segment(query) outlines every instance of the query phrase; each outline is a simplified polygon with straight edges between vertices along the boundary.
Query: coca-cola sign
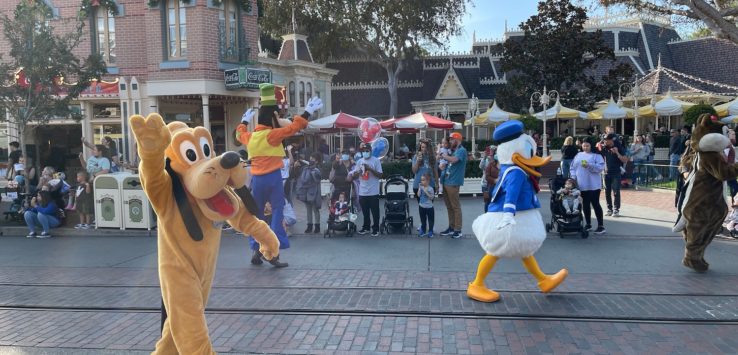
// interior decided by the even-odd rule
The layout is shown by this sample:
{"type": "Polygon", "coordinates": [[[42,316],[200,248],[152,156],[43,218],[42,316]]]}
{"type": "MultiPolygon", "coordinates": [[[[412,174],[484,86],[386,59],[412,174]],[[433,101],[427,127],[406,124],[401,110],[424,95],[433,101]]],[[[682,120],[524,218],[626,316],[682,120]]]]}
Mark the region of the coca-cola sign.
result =
{"type": "Polygon", "coordinates": [[[236,89],[241,87],[241,82],[239,73],[239,69],[231,69],[229,70],[225,70],[224,73],[224,77],[225,85],[227,89],[236,89]]]}
{"type": "Polygon", "coordinates": [[[242,68],[226,70],[224,72],[224,77],[226,89],[234,89],[245,88],[258,89],[261,83],[272,83],[272,74],[270,70],[264,69],[242,68]]]}
{"type": "Polygon", "coordinates": [[[272,75],[271,71],[264,69],[258,69],[246,68],[247,76],[246,88],[258,88],[261,83],[272,83],[272,75]]]}

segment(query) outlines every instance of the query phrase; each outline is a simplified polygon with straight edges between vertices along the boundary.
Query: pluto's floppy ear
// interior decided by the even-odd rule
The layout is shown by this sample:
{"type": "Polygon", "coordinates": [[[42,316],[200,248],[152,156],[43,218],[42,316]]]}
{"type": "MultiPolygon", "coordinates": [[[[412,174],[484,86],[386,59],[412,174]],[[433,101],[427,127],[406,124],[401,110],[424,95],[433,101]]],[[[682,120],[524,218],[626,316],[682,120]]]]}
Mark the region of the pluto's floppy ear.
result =
{"type": "Polygon", "coordinates": [[[194,241],[201,241],[203,238],[203,233],[196,217],[195,216],[185,192],[184,187],[178,175],[170,166],[171,160],[167,158],[165,167],[168,174],[170,175],[172,183],[172,187],[176,203],[181,215],[182,219],[189,234],[194,241]]]}
{"type": "Polygon", "coordinates": [[[258,208],[249,188],[244,185],[244,186],[233,190],[242,201],[249,212],[253,215],[258,217],[259,216],[258,212],[258,208]]]}

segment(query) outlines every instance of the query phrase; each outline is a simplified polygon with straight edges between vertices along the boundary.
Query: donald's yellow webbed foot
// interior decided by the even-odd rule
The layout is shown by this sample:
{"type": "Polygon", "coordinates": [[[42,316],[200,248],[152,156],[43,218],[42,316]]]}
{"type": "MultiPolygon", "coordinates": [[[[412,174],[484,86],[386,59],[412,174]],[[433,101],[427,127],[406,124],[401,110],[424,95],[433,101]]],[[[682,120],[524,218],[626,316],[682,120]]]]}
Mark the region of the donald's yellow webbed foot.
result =
{"type": "Polygon", "coordinates": [[[485,255],[479,263],[476,277],[474,281],[468,285],[467,296],[472,299],[482,302],[493,302],[498,301],[500,297],[498,293],[487,288],[484,283],[484,280],[494,266],[498,258],[492,255],[485,255]]]}
{"type": "Polygon", "coordinates": [[[522,259],[524,265],[527,271],[535,277],[538,281],[538,288],[544,293],[550,292],[563,282],[568,275],[568,269],[563,269],[553,275],[547,275],[542,272],[539,267],[536,260],[533,256],[529,256],[522,259]]]}
{"type": "Polygon", "coordinates": [[[482,302],[494,302],[499,301],[500,297],[498,293],[485,287],[484,285],[479,286],[472,283],[470,283],[467,290],[467,296],[472,299],[482,302]]]}
{"type": "Polygon", "coordinates": [[[548,275],[542,280],[538,282],[538,287],[543,293],[547,293],[553,290],[565,280],[568,275],[568,269],[563,269],[553,275],[548,275]]]}

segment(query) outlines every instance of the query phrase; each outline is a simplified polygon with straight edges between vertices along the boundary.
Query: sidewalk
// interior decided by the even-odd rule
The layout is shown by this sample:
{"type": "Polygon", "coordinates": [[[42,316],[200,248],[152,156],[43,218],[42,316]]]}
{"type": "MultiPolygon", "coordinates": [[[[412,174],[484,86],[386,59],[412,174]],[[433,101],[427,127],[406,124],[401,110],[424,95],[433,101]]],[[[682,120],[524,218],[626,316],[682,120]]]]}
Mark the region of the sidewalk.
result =
{"type": "MultiPolygon", "coordinates": [[[[621,191],[621,218],[605,217],[605,226],[610,236],[631,237],[647,237],[678,236],[670,231],[677,214],[673,202],[674,197],[673,192],[656,190],[652,191],[638,191],[630,189],[621,191]]],[[[76,230],[68,226],[53,230],[54,235],[62,236],[109,235],[156,236],[156,230],[149,231],[143,230],[120,230],[107,228],[94,230],[76,230]]],[[[465,196],[460,198],[463,213],[462,230],[464,235],[469,236],[473,234],[471,228],[472,223],[483,211],[483,201],[481,196],[465,196]]],[[[434,229],[437,233],[445,229],[448,225],[448,216],[442,199],[438,198],[435,203],[435,225],[434,229]]],[[[306,211],[303,203],[296,201],[294,207],[298,222],[291,229],[291,235],[302,235],[306,227],[306,211]]],[[[549,221],[551,217],[550,210],[550,196],[547,185],[542,184],[542,190],[538,196],[542,206],[541,211],[544,221],[549,221]]],[[[28,231],[23,225],[9,225],[2,221],[0,229],[6,235],[12,236],[25,235],[28,231]]],[[[419,219],[416,199],[410,199],[410,215],[414,218],[415,227],[419,226],[419,219]]],[[[327,201],[321,210],[321,221],[325,221],[321,227],[323,232],[328,215],[327,201]]],[[[384,212],[384,200],[380,200],[380,222],[384,212]]],[[[363,221],[363,215],[359,214],[357,221],[359,230],[363,221]]],[[[604,210],[606,206],[603,190],[601,197],[601,203],[604,210]]]]}

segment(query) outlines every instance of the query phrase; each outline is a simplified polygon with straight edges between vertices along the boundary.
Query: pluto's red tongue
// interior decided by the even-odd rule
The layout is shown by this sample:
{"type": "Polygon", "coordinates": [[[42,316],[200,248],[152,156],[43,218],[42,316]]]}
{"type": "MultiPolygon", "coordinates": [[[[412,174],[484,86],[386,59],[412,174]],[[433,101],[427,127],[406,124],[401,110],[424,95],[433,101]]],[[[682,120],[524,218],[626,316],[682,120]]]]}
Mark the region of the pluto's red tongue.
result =
{"type": "Polygon", "coordinates": [[[230,216],[235,212],[234,207],[231,202],[227,195],[223,190],[208,200],[210,207],[216,211],[223,216],[230,216]]]}

